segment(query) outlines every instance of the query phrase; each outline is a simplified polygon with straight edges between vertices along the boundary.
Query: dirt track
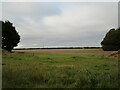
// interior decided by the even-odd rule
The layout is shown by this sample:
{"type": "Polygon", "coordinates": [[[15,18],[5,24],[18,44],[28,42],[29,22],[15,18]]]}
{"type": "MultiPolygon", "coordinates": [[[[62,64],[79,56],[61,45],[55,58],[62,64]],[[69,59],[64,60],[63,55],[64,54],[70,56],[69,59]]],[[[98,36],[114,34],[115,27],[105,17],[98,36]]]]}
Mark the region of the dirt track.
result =
{"type": "Polygon", "coordinates": [[[112,51],[105,51],[98,49],[37,49],[35,50],[13,50],[13,52],[18,52],[31,53],[45,53],[58,54],[75,54],[88,55],[110,55],[110,54],[114,52],[112,51]]]}

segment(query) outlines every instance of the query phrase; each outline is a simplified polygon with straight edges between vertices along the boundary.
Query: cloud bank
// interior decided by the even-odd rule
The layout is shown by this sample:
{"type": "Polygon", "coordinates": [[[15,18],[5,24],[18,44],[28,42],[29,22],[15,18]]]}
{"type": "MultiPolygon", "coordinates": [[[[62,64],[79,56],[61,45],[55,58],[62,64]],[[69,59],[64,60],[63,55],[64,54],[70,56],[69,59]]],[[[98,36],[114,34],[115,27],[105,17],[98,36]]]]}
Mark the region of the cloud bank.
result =
{"type": "Polygon", "coordinates": [[[52,2],[44,2],[46,3],[38,2],[25,2],[21,2],[17,3],[13,2],[4,2],[2,6],[3,16],[3,20],[10,20],[15,26],[21,37],[21,41],[18,47],[40,47],[65,46],[100,46],[100,42],[101,42],[104,36],[109,29],[118,27],[118,11],[117,3],[111,2],[113,3],[97,3],[93,2],[89,3],[75,2],[60,2],[56,3],[52,2]]]}

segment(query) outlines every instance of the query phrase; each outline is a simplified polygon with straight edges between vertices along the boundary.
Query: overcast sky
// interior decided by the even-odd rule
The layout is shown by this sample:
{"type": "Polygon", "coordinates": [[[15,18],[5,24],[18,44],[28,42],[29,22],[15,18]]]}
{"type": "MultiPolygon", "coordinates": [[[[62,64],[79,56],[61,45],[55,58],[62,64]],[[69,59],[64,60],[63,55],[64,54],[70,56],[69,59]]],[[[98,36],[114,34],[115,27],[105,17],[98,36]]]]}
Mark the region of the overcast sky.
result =
{"type": "Polygon", "coordinates": [[[100,43],[103,39],[106,33],[112,28],[117,28],[118,26],[118,3],[116,2],[89,2],[84,2],[86,3],[80,2],[55,2],[57,3],[51,2],[25,2],[6,2],[2,3],[2,19],[4,20],[8,20],[13,23],[19,33],[21,37],[21,41],[18,45],[18,47],[47,47],[68,46],[100,46],[100,43]]]}

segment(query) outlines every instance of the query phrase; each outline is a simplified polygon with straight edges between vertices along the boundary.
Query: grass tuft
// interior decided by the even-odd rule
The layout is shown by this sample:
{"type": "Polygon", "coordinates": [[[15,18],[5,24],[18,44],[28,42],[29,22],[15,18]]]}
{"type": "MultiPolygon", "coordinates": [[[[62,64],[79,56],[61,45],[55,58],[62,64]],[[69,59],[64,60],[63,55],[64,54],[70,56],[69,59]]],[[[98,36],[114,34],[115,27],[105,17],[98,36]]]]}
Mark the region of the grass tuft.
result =
{"type": "Polygon", "coordinates": [[[35,53],[37,54],[29,53],[7,53],[3,54],[3,64],[6,64],[4,65],[3,66],[3,76],[2,78],[3,88],[62,88],[60,87],[65,88],[118,88],[118,60],[112,59],[102,55],[74,55],[54,54],[43,54],[35,53]]]}

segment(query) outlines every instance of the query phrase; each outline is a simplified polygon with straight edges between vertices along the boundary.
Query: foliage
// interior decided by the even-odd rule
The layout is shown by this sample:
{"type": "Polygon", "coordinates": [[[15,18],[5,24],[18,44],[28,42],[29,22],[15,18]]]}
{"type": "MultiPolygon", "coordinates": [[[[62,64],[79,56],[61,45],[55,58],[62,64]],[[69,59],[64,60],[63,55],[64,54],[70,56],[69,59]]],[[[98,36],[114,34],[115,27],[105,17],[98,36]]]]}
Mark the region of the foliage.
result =
{"type": "Polygon", "coordinates": [[[12,49],[16,46],[17,46],[17,45],[20,41],[20,37],[18,33],[12,23],[8,21],[3,22],[3,21],[0,21],[1,22],[2,22],[2,48],[10,52],[11,52],[12,49]]]}
{"type": "Polygon", "coordinates": [[[101,43],[102,47],[104,51],[114,51],[112,50],[116,51],[120,49],[120,28],[116,29],[115,31],[115,29],[111,29],[106,35],[102,42],[101,43]]]}

